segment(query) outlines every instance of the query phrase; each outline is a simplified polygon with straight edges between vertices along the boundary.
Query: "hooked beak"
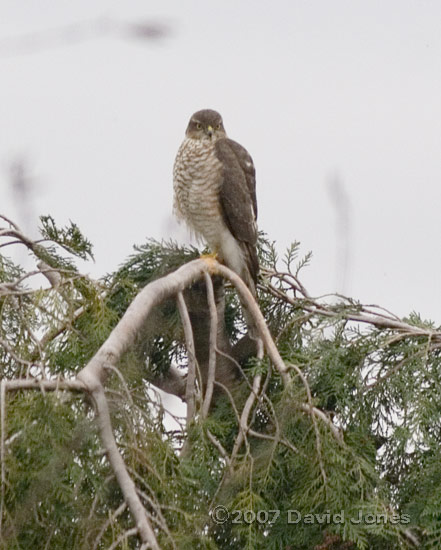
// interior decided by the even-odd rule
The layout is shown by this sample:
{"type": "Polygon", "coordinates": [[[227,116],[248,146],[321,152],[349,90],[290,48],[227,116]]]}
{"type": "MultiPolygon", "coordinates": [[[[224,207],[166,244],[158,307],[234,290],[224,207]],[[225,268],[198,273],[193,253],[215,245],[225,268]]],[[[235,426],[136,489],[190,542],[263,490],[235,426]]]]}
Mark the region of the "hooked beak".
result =
{"type": "Polygon", "coordinates": [[[206,132],[210,138],[212,137],[213,133],[213,127],[209,125],[207,128],[206,132]]]}

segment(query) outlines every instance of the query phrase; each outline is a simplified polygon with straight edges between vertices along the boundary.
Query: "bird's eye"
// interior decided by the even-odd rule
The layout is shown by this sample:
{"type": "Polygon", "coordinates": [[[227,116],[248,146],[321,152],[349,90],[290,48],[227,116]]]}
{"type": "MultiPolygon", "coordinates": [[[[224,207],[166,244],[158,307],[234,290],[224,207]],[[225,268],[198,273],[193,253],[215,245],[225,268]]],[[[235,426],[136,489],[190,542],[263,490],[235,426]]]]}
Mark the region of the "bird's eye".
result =
{"type": "Polygon", "coordinates": [[[199,131],[202,127],[203,126],[199,123],[198,122],[196,126],[199,131]]]}
{"type": "Polygon", "coordinates": [[[216,127],[217,130],[220,130],[221,128],[221,124],[218,124],[216,127]]]}

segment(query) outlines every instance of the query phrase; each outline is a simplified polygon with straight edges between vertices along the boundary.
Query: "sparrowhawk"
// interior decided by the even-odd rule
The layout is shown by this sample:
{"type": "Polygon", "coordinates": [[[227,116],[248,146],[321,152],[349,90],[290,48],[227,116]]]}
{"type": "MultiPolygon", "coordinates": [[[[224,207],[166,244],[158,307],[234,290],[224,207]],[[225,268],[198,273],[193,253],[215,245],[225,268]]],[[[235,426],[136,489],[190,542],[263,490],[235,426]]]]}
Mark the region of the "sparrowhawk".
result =
{"type": "Polygon", "coordinates": [[[219,260],[241,277],[255,296],[258,271],[258,261],[256,248],[257,238],[257,210],[255,169],[251,156],[241,145],[227,137],[220,114],[213,110],[206,109],[197,112],[191,117],[186,132],[186,136],[178,151],[174,165],[174,211],[178,218],[183,219],[196,236],[205,240],[212,252],[217,254],[219,260]]]}

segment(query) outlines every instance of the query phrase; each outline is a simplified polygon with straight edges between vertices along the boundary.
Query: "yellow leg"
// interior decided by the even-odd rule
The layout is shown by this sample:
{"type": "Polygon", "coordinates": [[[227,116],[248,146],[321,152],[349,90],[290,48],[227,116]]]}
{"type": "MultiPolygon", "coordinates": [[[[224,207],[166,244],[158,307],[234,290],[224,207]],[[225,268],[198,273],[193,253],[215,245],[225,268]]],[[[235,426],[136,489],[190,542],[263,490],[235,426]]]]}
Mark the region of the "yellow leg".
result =
{"type": "Polygon", "coordinates": [[[204,260],[208,266],[211,273],[215,272],[214,260],[218,261],[218,256],[217,252],[213,252],[209,254],[201,254],[200,259],[204,260]]]}
{"type": "Polygon", "coordinates": [[[200,259],[209,260],[213,259],[216,260],[218,259],[218,255],[217,252],[211,252],[213,253],[206,254],[202,254],[200,255],[200,259]]]}

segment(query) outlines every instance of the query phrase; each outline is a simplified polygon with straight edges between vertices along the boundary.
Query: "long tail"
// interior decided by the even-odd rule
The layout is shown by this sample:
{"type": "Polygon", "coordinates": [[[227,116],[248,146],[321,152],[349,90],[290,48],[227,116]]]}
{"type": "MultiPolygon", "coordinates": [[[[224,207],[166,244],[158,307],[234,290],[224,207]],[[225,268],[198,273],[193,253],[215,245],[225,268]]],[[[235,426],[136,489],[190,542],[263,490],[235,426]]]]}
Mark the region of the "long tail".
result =
{"type": "MultiPolygon", "coordinates": [[[[240,275],[253,295],[257,302],[257,295],[256,290],[258,277],[259,267],[256,247],[248,244],[249,243],[243,243],[244,256],[246,260],[243,271],[240,275]]],[[[248,327],[250,337],[254,339],[258,339],[258,331],[256,323],[252,314],[248,310],[246,305],[241,301],[243,314],[248,327]]]]}

